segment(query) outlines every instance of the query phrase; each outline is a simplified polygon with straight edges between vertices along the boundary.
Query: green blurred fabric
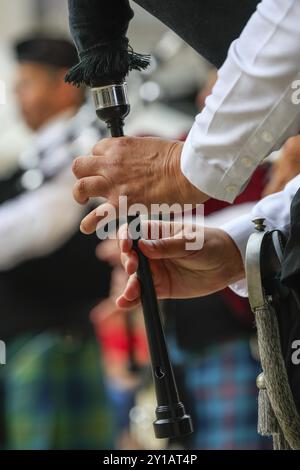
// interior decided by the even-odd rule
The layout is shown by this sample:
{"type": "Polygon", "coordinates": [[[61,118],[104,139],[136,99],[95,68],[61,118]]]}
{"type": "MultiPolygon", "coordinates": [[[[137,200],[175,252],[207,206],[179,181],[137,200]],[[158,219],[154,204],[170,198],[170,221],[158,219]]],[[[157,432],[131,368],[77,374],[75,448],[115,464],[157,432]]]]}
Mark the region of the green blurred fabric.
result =
{"type": "Polygon", "coordinates": [[[0,377],[4,393],[4,407],[6,448],[16,450],[36,450],[61,449],[65,450],[82,449],[113,449],[113,425],[105,390],[98,346],[94,338],[78,340],[50,333],[43,333],[37,336],[28,335],[13,342],[7,348],[7,365],[1,368],[0,377]]]}

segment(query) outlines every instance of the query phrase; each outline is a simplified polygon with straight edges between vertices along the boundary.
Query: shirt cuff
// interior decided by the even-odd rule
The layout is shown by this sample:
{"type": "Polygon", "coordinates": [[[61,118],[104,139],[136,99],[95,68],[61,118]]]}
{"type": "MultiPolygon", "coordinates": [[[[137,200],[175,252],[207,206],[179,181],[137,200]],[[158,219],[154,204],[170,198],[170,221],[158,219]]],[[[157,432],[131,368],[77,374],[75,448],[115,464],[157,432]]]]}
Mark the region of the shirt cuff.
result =
{"type": "MultiPolygon", "coordinates": [[[[254,226],[249,213],[240,217],[224,224],[220,228],[228,234],[232,239],[234,241],[240,252],[245,265],[246,248],[250,236],[254,230],[254,226]]],[[[229,286],[229,288],[235,292],[238,295],[242,297],[247,297],[248,293],[246,279],[240,281],[229,286]]]]}
{"type": "Polygon", "coordinates": [[[184,144],[181,157],[181,169],[183,173],[190,182],[201,191],[211,197],[221,200],[225,200],[231,203],[234,201],[240,190],[235,184],[229,184],[223,191],[223,184],[221,184],[223,177],[224,179],[225,168],[222,168],[222,163],[217,159],[206,159],[200,152],[196,152],[191,142],[191,134],[190,134],[184,144]]]}
{"type": "Polygon", "coordinates": [[[220,228],[228,234],[233,240],[237,246],[242,256],[244,264],[245,262],[246,248],[250,236],[254,231],[254,225],[251,219],[251,214],[246,214],[242,216],[224,224],[220,228]]]}
{"type": "Polygon", "coordinates": [[[241,279],[243,280],[239,281],[238,282],[228,286],[235,294],[241,297],[246,298],[248,297],[248,291],[246,279],[241,279]]]}

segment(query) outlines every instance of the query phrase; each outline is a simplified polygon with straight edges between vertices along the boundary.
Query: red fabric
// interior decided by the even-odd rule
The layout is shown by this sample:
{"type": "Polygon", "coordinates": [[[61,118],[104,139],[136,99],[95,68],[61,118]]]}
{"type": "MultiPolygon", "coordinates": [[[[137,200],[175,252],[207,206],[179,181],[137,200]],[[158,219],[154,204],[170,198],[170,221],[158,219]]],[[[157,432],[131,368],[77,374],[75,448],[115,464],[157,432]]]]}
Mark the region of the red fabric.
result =
{"type": "MultiPolygon", "coordinates": [[[[251,202],[259,200],[261,197],[262,192],[266,183],[267,170],[267,166],[263,165],[258,168],[252,176],[245,190],[238,196],[233,205],[235,205],[247,202],[251,202]]],[[[225,201],[221,201],[214,199],[209,199],[205,204],[205,215],[208,215],[212,213],[220,210],[231,205],[225,201]]]]}
{"type": "MultiPolygon", "coordinates": [[[[263,165],[256,170],[242,194],[235,200],[234,205],[249,202],[253,202],[258,201],[261,197],[262,192],[266,183],[268,165],[263,165]]],[[[248,299],[241,298],[228,288],[227,288],[219,293],[225,302],[237,316],[241,322],[248,325],[252,325],[253,321],[253,315],[251,311],[248,299]]],[[[227,202],[211,199],[205,203],[205,215],[208,215],[231,205],[227,202]]]]}
{"type": "MultiPolygon", "coordinates": [[[[125,322],[121,323],[111,318],[110,321],[102,322],[100,326],[96,330],[97,336],[101,345],[104,357],[107,361],[111,360],[124,363],[128,361],[129,343],[129,339],[126,332],[125,322]]],[[[144,364],[148,362],[148,348],[147,341],[144,329],[140,327],[136,327],[134,333],[133,338],[132,338],[134,347],[135,355],[137,362],[141,364],[144,364]]]]}

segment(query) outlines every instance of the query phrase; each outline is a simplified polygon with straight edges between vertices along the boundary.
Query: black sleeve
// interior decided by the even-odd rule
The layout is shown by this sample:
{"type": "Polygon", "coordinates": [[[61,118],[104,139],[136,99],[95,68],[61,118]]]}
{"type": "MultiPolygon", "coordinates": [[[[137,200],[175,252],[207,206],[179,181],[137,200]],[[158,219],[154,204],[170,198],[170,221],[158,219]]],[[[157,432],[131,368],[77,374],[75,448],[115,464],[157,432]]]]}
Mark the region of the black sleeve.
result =
{"type": "Polygon", "coordinates": [[[226,58],[229,47],[232,41],[238,37],[255,9],[260,0],[148,0],[133,0],[138,4],[169,27],[205,58],[218,68],[220,67],[226,58]]]}
{"type": "Polygon", "coordinates": [[[70,29],[79,54],[79,63],[69,71],[65,80],[77,86],[84,84],[88,86],[97,86],[109,83],[122,81],[129,71],[134,69],[139,70],[145,69],[149,65],[150,57],[133,51],[126,36],[129,23],[134,14],[127,0],[69,0],[69,15],[70,29]]]}
{"type": "Polygon", "coordinates": [[[70,30],[77,48],[80,55],[89,50],[98,46],[115,40],[119,40],[125,37],[127,32],[128,26],[130,21],[134,15],[128,0],[69,0],[69,14],[70,30]]]}

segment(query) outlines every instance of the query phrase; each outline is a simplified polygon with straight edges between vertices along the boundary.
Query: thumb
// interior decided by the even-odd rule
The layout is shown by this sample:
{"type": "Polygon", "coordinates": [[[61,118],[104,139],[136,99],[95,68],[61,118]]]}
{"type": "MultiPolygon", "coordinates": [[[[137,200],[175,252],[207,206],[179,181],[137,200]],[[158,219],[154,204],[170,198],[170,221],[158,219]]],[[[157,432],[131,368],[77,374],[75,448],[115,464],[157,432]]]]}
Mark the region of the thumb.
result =
{"type": "Polygon", "coordinates": [[[186,240],[177,238],[163,238],[165,239],[151,240],[147,240],[143,239],[139,240],[138,246],[144,255],[151,259],[167,259],[181,257],[186,254],[186,240]]]}

